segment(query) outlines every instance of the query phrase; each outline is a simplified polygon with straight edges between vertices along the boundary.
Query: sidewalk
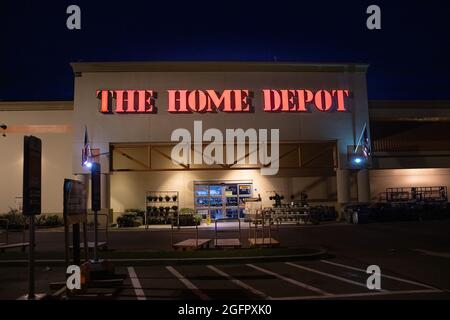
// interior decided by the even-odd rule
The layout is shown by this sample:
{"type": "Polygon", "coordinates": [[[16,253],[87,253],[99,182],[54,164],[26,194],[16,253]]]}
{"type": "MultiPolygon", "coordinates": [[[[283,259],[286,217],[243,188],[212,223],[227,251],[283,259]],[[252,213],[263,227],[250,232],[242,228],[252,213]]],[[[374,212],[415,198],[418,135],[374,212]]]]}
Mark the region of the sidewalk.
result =
{"type": "MultiPolygon", "coordinates": [[[[174,265],[191,264],[222,263],[220,264],[236,263],[240,263],[277,261],[283,259],[287,261],[294,260],[313,260],[322,259],[328,256],[327,250],[320,247],[299,247],[295,248],[263,248],[221,249],[208,249],[189,251],[108,251],[100,251],[99,256],[112,262],[116,265],[127,265],[131,263],[135,265],[165,265],[170,264],[174,265]]],[[[37,265],[50,266],[48,265],[56,266],[65,264],[64,256],[62,252],[45,252],[37,251],[35,256],[37,265]]],[[[27,253],[11,252],[0,254],[0,267],[11,266],[19,266],[28,265],[27,253]]]]}
{"type": "MultiPolygon", "coordinates": [[[[146,226],[144,225],[137,227],[127,227],[125,228],[111,227],[108,230],[111,232],[118,232],[147,231],[169,231],[172,225],[168,224],[166,225],[150,225],[146,226]]],[[[298,224],[294,222],[286,222],[279,225],[280,228],[287,228],[308,227],[306,228],[337,226],[347,225],[346,223],[335,221],[325,221],[317,225],[313,225],[307,224],[302,223],[298,224]]],[[[219,222],[218,225],[218,229],[223,230],[231,230],[235,229],[238,232],[239,226],[238,222],[219,222]]],[[[37,232],[64,232],[64,227],[55,227],[53,228],[37,228],[37,232]]],[[[208,230],[215,231],[215,223],[208,224],[203,223],[197,227],[200,230],[208,230]]],[[[249,222],[241,222],[241,230],[249,230],[249,222]]],[[[195,226],[181,226],[180,229],[195,229],[195,226]]],[[[272,225],[272,229],[276,228],[276,225],[272,225]]],[[[173,229],[178,229],[175,225],[173,229]]],[[[91,225],[88,229],[92,229],[91,225]]]]}

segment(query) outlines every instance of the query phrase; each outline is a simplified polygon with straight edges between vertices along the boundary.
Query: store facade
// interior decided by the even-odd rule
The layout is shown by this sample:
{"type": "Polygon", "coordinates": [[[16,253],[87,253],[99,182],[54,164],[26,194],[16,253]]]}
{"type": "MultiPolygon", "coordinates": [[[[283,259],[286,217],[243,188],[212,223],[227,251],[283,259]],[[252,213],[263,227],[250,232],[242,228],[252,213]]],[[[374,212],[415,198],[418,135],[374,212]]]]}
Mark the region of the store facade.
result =
{"type": "MultiPolygon", "coordinates": [[[[43,138],[44,160],[43,205],[45,213],[59,213],[62,202],[62,179],[72,177],[89,182],[89,169],[81,165],[86,128],[95,161],[100,162],[102,173],[102,208],[118,215],[127,209],[157,207],[193,208],[204,217],[219,218],[243,217],[243,202],[250,197],[261,197],[263,207],[273,206],[270,197],[276,193],[284,196],[284,202],[297,201],[306,192],[309,203],[337,206],[353,201],[368,202],[380,190],[397,182],[389,172],[372,169],[400,170],[398,176],[409,177],[423,168],[441,168],[443,183],[448,180],[448,170],[444,162],[425,166],[417,161],[407,164],[416,171],[408,174],[405,165],[395,157],[360,165],[352,162],[352,153],[363,135],[370,142],[369,102],[367,98],[366,77],[367,65],[349,64],[166,62],[115,63],[73,63],[75,86],[73,103],[50,103],[39,110],[12,103],[2,104],[2,120],[9,125],[7,138],[1,142],[10,150],[16,166],[1,173],[15,181],[20,174],[20,139],[25,134],[34,134],[43,138]],[[175,148],[189,150],[189,157],[173,159],[175,148]],[[189,134],[189,140],[181,140],[180,132],[189,134]],[[149,193],[158,199],[149,205],[149,193]],[[220,147],[211,148],[212,141],[219,142],[220,147]],[[238,140],[238,133],[244,133],[244,140],[238,140]],[[232,133],[232,145],[226,145],[232,133]],[[158,201],[167,196],[169,201],[158,201]]],[[[13,205],[13,199],[20,195],[20,188],[14,185],[10,190],[3,185],[2,210],[13,205]]],[[[377,109],[379,119],[385,119],[385,109],[377,109]]],[[[422,183],[434,184],[426,179],[422,183]]]]}
{"type": "MultiPolygon", "coordinates": [[[[247,63],[73,63],[75,86],[73,122],[72,166],[74,174],[87,174],[87,170],[82,167],[81,160],[85,126],[100,161],[104,178],[104,204],[119,212],[129,208],[143,207],[146,191],[179,191],[180,206],[194,208],[204,215],[207,211],[214,217],[241,217],[243,201],[246,196],[261,197],[264,206],[271,206],[269,198],[274,192],[283,194],[286,199],[296,200],[302,192],[307,192],[312,200],[334,204],[350,202],[350,191],[348,150],[354,147],[364,126],[369,126],[366,84],[366,65],[247,63]],[[253,155],[246,140],[245,154],[222,163],[174,163],[171,151],[178,142],[173,140],[172,135],[177,128],[202,136],[209,129],[217,129],[225,136],[229,129],[280,130],[277,146],[280,159],[275,174],[263,174],[262,169],[272,165],[250,162],[253,155]],[[200,134],[194,126],[201,124],[200,134]]],[[[370,196],[367,172],[357,175],[358,199],[366,202],[370,196]]],[[[192,149],[191,160],[204,150],[210,141],[201,140],[201,151],[194,145],[192,149]]],[[[258,154],[258,145],[253,153],[258,154]]]]}

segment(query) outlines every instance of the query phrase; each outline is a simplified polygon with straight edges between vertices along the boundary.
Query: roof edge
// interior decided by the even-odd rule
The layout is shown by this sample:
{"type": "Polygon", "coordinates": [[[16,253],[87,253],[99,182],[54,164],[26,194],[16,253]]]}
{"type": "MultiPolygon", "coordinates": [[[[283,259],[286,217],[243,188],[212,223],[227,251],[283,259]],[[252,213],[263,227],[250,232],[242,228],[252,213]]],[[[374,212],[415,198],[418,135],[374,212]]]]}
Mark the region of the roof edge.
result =
{"type": "Polygon", "coordinates": [[[450,100],[375,100],[369,99],[368,103],[369,107],[369,110],[380,109],[425,109],[423,108],[432,109],[450,109],[450,100]]]}
{"type": "Polygon", "coordinates": [[[136,61],[132,62],[74,62],[70,63],[74,73],[122,72],[362,72],[366,74],[369,64],[345,63],[309,63],[287,62],[234,62],[230,61],[226,62],[216,62],[176,61],[172,62],[166,61],[136,61]]]}
{"type": "Polygon", "coordinates": [[[74,101],[0,101],[0,111],[52,111],[73,110],[74,108],[74,101]]]}

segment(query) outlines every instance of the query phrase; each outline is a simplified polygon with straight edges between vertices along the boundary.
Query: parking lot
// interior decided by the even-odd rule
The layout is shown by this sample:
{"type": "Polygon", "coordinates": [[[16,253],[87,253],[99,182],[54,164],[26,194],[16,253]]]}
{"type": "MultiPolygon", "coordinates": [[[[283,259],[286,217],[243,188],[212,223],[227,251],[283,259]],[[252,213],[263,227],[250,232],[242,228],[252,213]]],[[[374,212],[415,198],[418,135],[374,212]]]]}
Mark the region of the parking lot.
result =
{"type": "MultiPolygon", "coordinates": [[[[207,265],[177,265],[139,266],[117,267],[117,272],[128,275],[122,288],[112,295],[109,290],[103,291],[106,299],[133,300],[296,300],[325,299],[450,299],[450,292],[444,288],[440,288],[384,270],[381,265],[381,290],[369,290],[365,284],[369,275],[366,272],[367,265],[359,265],[340,259],[329,259],[314,261],[296,261],[238,264],[207,265]]],[[[0,299],[16,299],[26,291],[26,267],[12,270],[2,269],[2,274],[16,275],[7,279],[1,279],[2,283],[14,281],[14,286],[0,288],[0,299]]],[[[63,267],[52,268],[38,267],[38,277],[37,290],[48,292],[48,283],[55,281],[62,281],[63,267]]]]}
{"type": "Polygon", "coordinates": [[[311,299],[450,299],[450,294],[441,289],[411,279],[403,278],[389,272],[382,272],[381,290],[369,290],[366,285],[367,275],[366,270],[367,266],[348,264],[334,260],[281,262],[265,263],[216,265],[128,267],[126,271],[129,275],[124,288],[116,298],[121,299],[198,299],[202,300],[233,299],[302,300],[311,299]]]}
{"type": "MultiPolygon", "coordinates": [[[[125,260],[116,267],[117,272],[127,276],[124,285],[116,296],[104,298],[153,300],[216,299],[418,299],[450,299],[450,273],[446,272],[450,266],[450,253],[448,247],[450,220],[438,221],[373,224],[357,226],[342,224],[293,229],[285,229],[281,243],[294,246],[297,242],[326,248],[331,256],[327,260],[289,261],[282,259],[270,262],[238,261],[226,263],[219,262],[187,265],[167,263],[158,265],[152,265],[125,260]],[[375,263],[382,270],[381,291],[367,290],[366,283],[368,276],[365,268],[375,263]]],[[[8,258],[0,259],[0,299],[16,299],[27,291],[27,275],[26,260],[14,266],[7,263],[8,258]]],[[[132,247],[136,250],[145,243],[163,242],[164,232],[116,232],[111,235],[112,247],[123,250],[132,247]]],[[[49,292],[49,282],[64,281],[63,259],[58,265],[42,259],[36,269],[36,292],[49,292]]],[[[48,243],[57,243],[61,233],[38,233],[40,247],[46,247],[48,243]]]]}

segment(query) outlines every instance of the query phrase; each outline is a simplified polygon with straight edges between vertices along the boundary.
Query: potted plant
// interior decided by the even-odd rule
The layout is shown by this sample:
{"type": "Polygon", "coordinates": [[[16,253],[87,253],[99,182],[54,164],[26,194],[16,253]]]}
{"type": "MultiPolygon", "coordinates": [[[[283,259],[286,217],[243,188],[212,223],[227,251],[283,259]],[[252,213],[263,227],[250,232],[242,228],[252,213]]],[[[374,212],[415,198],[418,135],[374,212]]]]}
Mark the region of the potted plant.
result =
{"type": "Polygon", "coordinates": [[[176,205],[172,206],[172,210],[175,211],[177,211],[178,207],[179,206],[174,206],[176,205]]]}
{"type": "Polygon", "coordinates": [[[163,198],[161,194],[158,198],[161,203],[163,200],[163,198]]]}
{"type": "Polygon", "coordinates": [[[173,201],[176,201],[177,199],[177,195],[173,195],[172,198],[173,201]]]}
{"type": "Polygon", "coordinates": [[[180,215],[193,215],[195,212],[195,210],[191,208],[181,208],[180,211],[180,215]]]}
{"type": "Polygon", "coordinates": [[[199,214],[195,214],[194,217],[194,221],[196,225],[200,225],[202,218],[203,217],[199,214]]]}
{"type": "Polygon", "coordinates": [[[171,198],[169,195],[166,195],[165,198],[166,202],[169,202],[171,198]]]}

